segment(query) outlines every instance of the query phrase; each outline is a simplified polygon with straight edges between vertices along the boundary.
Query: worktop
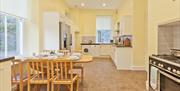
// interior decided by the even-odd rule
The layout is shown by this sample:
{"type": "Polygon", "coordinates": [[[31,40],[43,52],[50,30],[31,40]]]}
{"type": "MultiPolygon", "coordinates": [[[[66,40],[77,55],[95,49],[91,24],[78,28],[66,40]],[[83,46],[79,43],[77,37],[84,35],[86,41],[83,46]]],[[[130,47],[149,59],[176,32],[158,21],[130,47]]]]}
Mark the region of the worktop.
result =
{"type": "Polygon", "coordinates": [[[0,63],[3,62],[10,61],[16,58],[14,57],[0,57],[0,63]]]}
{"type": "Polygon", "coordinates": [[[81,45],[113,45],[113,43],[81,43],[81,45]]]}
{"type": "Polygon", "coordinates": [[[127,47],[132,48],[132,46],[130,46],[118,45],[114,43],[81,43],[81,45],[111,45],[117,47],[122,47],[129,48],[127,47]]]}

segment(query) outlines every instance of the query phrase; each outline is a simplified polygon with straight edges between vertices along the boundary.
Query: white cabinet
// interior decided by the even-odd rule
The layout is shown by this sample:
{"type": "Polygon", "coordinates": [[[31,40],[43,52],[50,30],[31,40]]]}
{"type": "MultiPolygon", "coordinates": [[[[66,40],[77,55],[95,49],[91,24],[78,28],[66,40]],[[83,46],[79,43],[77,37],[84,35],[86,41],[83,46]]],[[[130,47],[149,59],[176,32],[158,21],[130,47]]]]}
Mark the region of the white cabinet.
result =
{"type": "Polygon", "coordinates": [[[87,52],[91,55],[95,57],[104,56],[110,56],[112,51],[112,45],[82,45],[82,49],[83,51],[86,47],[87,48],[89,52],[87,52]]]}
{"type": "Polygon", "coordinates": [[[43,43],[43,49],[50,50],[58,50],[59,48],[59,23],[60,17],[58,12],[44,12],[43,17],[43,38],[44,36],[43,41],[44,45],[43,43]]]}
{"type": "Polygon", "coordinates": [[[111,55],[112,47],[112,45],[100,45],[100,55],[102,56],[106,56],[111,55]]]}
{"type": "Polygon", "coordinates": [[[132,70],[132,66],[133,56],[132,48],[128,47],[116,47],[115,50],[114,58],[114,62],[118,70],[132,70]]]}
{"type": "Polygon", "coordinates": [[[120,34],[123,35],[132,35],[132,16],[128,15],[124,16],[123,16],[120,21],[120,28],[119,31],[120,29],[120,34]]]}
{"type": "Polygon", "coordinates": [[[0,65],[0,91],[11,91],[11,61],[6,61],[8,62],[1,62],[0,65]]]}

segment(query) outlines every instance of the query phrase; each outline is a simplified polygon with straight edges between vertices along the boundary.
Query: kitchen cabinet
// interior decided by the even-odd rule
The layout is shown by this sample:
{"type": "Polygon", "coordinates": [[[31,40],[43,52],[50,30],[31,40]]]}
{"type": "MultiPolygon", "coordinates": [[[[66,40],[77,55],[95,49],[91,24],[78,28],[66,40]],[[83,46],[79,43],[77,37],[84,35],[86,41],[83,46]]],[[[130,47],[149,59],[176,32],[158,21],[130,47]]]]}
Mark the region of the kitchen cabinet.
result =
{"type": "Polygon", "coordinates": [[[116,66],[117,69],[120,70],[132,70],[132,66],[133,56],[133,52],[131,51],[133,51],[131,47],[116,47],[114,53],[114,57],[113,61],[116,66]]]}
{"type": "Polygon", "coordinates": [[[100,45],[100,55],[102,56],[106,56],[111,55],[112,47],[112,45],[100,45]]]}
{"type": "Polygon", "coordinates": [[[11,61],[6,61],[8,62],[1,62],[0,65],[0,91],[11,91],[11,61]]]}
{"type": "Polygon", "coordinates": [[[89,52],[87,53],[95,57],[106,56],[110,56],[112,52],[112,45],[105,45],[101,44],[103,45],[82,45],[82,49],[83,51],[86,47],[87,48],[89,52]]]}
{"type": "Polygon", "coordinates": [[[128,15],[124,16],[120,19],[120,30],[119,28],[120,32],[120,35],[132,35],[132,16],[128,15]]]}
{"type": "Polygon", "coordinates": [[[109,56],[110,56],[115,65],[118,70],[132,70],[133,53],[133,51],[131,47],[118,47],[115,45],[106,45],[100,44],[102,45],[82,45],[82,49],[83,51],[86,47],[88,50],[88,54],[92,55],[94,57],[109,56]]]}
{"type": "Polygon", "coordinates": [[[66,49],[71,49],[71,45],[72,41],[73,38],[71,38],[72,36],[71,37],[72,31],[72,24],[71,20],[64,16],[63,16],[58,12],[44,12],[43,15],[43,39],[42,37],[43,43],[43,48],[41,49],[51,50],[55,50],[64,49],[65,47],[64,48],[64,43],[66,43],[66,49]],[[66,40],[65,42],[63,41],[66,40]]]}

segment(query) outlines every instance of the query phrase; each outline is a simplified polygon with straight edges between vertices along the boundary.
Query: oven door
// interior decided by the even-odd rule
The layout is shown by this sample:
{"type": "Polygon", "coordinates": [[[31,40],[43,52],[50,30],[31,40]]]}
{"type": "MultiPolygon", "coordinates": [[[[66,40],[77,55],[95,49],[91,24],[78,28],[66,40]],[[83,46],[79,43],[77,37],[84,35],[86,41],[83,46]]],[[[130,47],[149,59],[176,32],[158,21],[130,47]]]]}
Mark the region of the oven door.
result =
{"type": "Polygon", "coordinates": [[[158,91],[180,91],[180,79],[177,77],[165,72],[160,70],[159,73],[159,77],[158,84],[159,82],[158,86],[159,84],[158,88],[159,86],[158,91]]]}

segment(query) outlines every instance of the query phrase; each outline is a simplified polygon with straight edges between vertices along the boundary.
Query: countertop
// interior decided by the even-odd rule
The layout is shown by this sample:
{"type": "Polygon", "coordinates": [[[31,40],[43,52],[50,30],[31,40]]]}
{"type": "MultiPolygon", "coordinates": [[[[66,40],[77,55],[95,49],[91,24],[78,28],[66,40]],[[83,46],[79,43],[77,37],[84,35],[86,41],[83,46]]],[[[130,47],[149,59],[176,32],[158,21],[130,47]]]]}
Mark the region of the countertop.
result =
{"type": "Polygon", "coordinates": [[[113,43],[81,43],[81,45],[113,45],[113,43]]]}
{"type": "Polygon", "coordinates": [[[15,59],[15,57],[0,57],[0,63],[3,62],[9,61],[15,59]]]}
{"type": "Polygon", "coordinates": [[[132,46],[129,46],[119,45],[112,43],[81,43],[81,45],[112,45],[118,48],[132,48],[132,46]]]}

